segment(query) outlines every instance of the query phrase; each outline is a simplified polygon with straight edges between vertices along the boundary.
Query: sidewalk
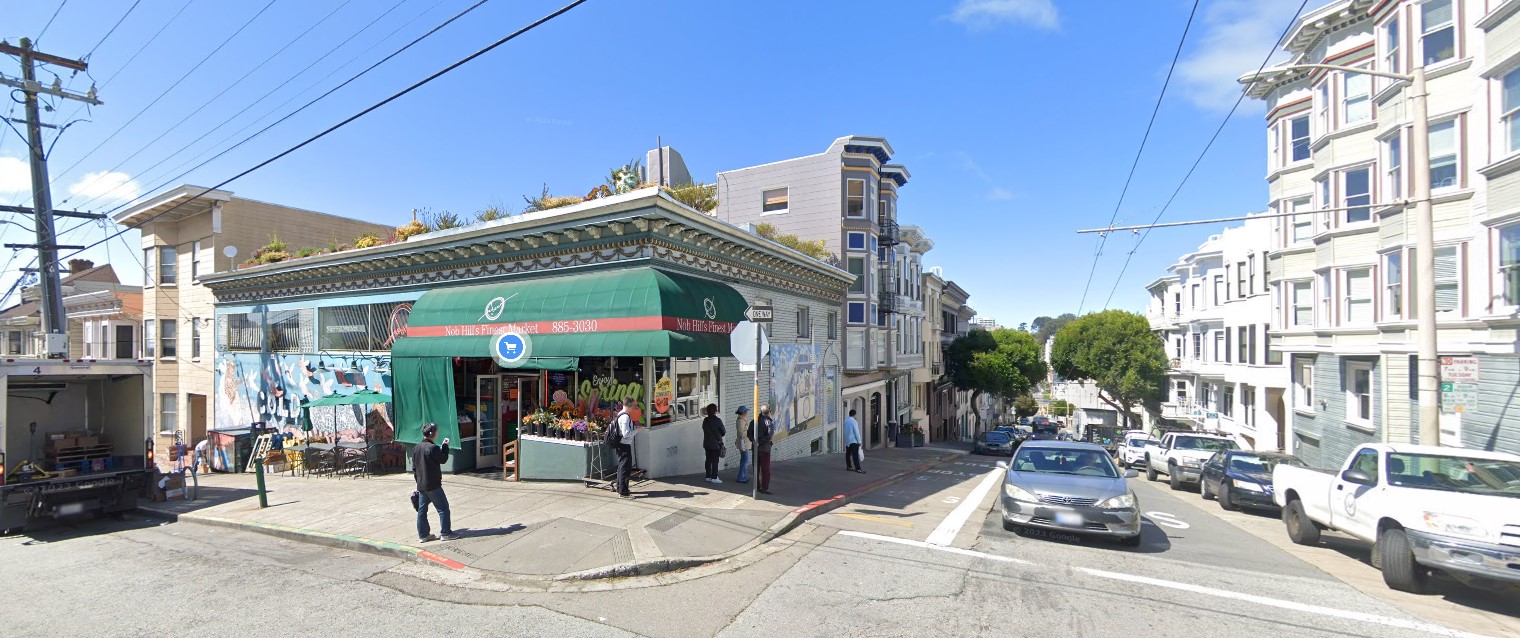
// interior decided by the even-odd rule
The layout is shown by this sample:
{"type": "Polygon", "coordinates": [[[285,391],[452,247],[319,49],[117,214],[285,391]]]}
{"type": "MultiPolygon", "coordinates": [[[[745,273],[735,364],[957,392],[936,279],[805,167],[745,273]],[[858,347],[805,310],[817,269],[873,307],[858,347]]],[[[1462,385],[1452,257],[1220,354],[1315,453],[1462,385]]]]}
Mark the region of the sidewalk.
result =
{"type": "MultiPolygon", "coordinates": [[[[869,474],[846,472],[840,453],[774,463],[771,495],[752,501],[749,485],[736,483],[734,469],[723,473],[721,486],[707,483],[698,475],[646,481],[633,485],[634,499],[620,499],[607,489],[588,488],[579,483],[505,481],[468,475],[445,476],[444,484],[452,509],[452,525],[463,539],[419,544],[408,496],[415,486],[409,474],[354,478],[266,476],[268,507],[260,510],[251,474],[218,474],[202,477],[199,497],[196,501],[144,502],[140,509],[185,521],[240,528],[305,541],[407,557],[418,557],[455,568],[470,568],[535,579],[581,579],[653,573],[719,560],[752,548],[858,496],[964,453],[952,448],[868,450],[864,463],[869,474]]],[[[429,518],[437,534],[436,513],[429,518]]]]}

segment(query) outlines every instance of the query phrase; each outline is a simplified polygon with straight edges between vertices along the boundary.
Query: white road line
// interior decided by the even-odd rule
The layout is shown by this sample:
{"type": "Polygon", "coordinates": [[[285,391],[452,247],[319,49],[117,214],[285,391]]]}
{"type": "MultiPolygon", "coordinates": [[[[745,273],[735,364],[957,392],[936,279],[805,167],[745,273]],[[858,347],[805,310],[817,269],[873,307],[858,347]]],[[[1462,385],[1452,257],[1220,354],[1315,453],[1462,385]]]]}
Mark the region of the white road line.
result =
{"type": "Polygon", "coordinates": [[[1429,623],[1332,608],[1265,597],[1190,584],[1086,568],[1076,567],[1076,571],[1103,578],[1173,589],[1295,611],[1321,615],[1396,628],[1413,630],[1457,638],[1490,638],[1485,636],[1452,629],[1429,623]]]}
{"type": "Polygon", "coordinates": [[[922,548],[1002,562],[1026,565],[1033,565],[1032,562],[1020,559],[993,555],[966,549],[951,547],[932,545],[926,542],[847,530],[841,530],[837,534],[922,548]]]}
{"type": "Polygon", "coordinates": [[[987,474],[973,492],[954,509],[947,518],[943,520],[929,536],[927,540],[928,544],[940,546],[950,546],[960,530],[978,508],[988,492],[1000,480],[1002,473],[998,470],[987,474]]]}

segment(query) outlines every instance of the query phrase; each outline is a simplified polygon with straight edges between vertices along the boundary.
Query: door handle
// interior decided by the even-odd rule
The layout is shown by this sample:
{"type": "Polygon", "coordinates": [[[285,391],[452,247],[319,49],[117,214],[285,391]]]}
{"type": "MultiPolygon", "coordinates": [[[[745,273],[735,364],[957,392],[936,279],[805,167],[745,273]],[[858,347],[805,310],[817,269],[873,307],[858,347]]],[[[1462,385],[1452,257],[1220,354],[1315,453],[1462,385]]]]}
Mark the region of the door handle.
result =
{"type": "Polygon", "coordinates": [[[1337,485],[1336,488],[1337,491],[1343,491],[1344,489],[1344,485],[1337,485]]]}

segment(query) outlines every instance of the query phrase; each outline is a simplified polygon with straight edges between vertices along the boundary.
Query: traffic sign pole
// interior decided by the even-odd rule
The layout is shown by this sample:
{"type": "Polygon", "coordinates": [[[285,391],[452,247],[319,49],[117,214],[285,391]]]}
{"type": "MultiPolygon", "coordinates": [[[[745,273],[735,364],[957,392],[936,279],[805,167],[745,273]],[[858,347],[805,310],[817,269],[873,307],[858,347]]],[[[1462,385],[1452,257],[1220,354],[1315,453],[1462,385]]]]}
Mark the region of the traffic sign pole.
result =
{"type": "Polygon", "coordinates": [[[760,418],[760,387],[761,361],[763,345],[766,341],[764,325],[772,322],[774,314],[773,307],[752,305],[745,310],[745,318],[756,325],[753,398],[754,414],[753,427],[756,433],[755,439],[752,443],[752,460],[754,464],[752,491],[752,499],[758,500],[760,471],[758,444],[761,438],[759,418],[760,418]]]}

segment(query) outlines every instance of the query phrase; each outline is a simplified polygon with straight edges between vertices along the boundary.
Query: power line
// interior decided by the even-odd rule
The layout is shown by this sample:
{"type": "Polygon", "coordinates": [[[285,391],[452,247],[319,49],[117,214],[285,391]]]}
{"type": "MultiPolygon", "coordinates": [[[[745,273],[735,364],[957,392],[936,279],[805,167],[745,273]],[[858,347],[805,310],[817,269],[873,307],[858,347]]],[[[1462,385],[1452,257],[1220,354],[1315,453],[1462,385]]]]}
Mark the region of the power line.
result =
{"type": "MultiPolygon", "coordinates": [[[[108,215],[129,205],[138,199],[149,196],[153,193],[192,172],[221,157],[255,138],[313,105],[378,67],[393,58],[432,35],[438,31],[484,4],[487,0],[480,0],[473,5],[463,10],[414,39],[410,42],[346,80],[342,83],[334,87],[321,95],[275,121],[249,136],[239,141],[232,146],[225,149],[213,156],[161,183],[146,191],[147,194],[130,201],[121,203],[105,212],[108,215]]],[[[203,154],[209,151],[251,127],[260,120],[275,112],[280,108],[294,100],[296,96],[293,96],[284,102],[256,120],[252,122],[225,138],[212,145],[213,146],[200,154],[203,154]]],[[[375,44],[352,58],[320,80],[305,89],[310,90],[336,73],[338,69],[344,68],[364,54],[373,49],[375,44]]],[[[387,39],[392,35],[409,25],[443,2],[440,0],[438,2],[400,27],[385,36],[381,41],[387,39]]],[[[81,206],[95,201],[124,186],[124,183],[112,189],[80,204],[81,206]]],[[[203,138],[216,129],[214,128],[180,149],[169,157],[173,157],[186,148],[203,138]]],[[[390,12],[389,11],[378,17],[363,29],[349,38],[351,40],[377,22],[390,12]]],[[[179,169],[195,159],[194,157],[181,163],[170,170],[171,171],[179,169]]],[[[146,170],[150,170],[169,160],[166,159],[146,170]]],[[[401,2],[391,8],[399,7],[401,2]]],[[[342,44],[332,50],[341,48],[342,44]]]]}
{"type": "MultiPolygon", "coordinates": [[[[152,137],[148,143],[137,146],[136,150],[106,171],[98,173],[94,178],[82,184],[80,188],[91,185],[113,172],[140,154],[168,134],[202,111],[208,106],[245,81],[253,74],[273,60],[349,4],[352,0],[345,1],[320,20],[316,22],[236,80],[222,89],[219,93],[207,100],[194,110],[167,128],[164,132],[152,137]]],[[[59,203],[67,203],[72,197],[66,197],[59,203]]]]}
{"type": "MultiPolygon", "coordinates": [[[[185,4],[146,41],[138,49],[127,61],[103,81],[99,83],[98,88],[103,90],[116,77],[127,68],[171,25],[175,22],[195,0],[188,0],[185,4]]],[[[85,109],[87,105],[81,104],[65,119],[72,120],[80,111],[85,109]]],[[[105,42],[103,37],[101,43],[105,42]]]]}
{"type": "MultiPolygon", "coordinates": [[[[1155,216],[1150,224],[1154,226],[1169,208],[1207,154],[1245,98],[1249,87],[1242,87],[1236,101],[1224,118],[1169,198],[1155,216]]],[[[1105,309],[1111,301],[1133,257],[1153,229],[1148,227],[1129,252],[1104,305],[1105,309]]],[[[1302,13],[1309,0],[1304,0],[1279,37],[1272,45],[1255,74],[1259,75],[1271,59],[1278,46],[1287,35],[1302,13]]]]}
{"type": "Polygon", "coordinates": [[[404,89],[352,115],[295,145],[171,207],[153,215],[135,225],[123,229],[101,241],[86,246],[68,255],[71,257],[164,215],[180,207],[274,162],[314,142],[380,108],[400,98],[467,63],[583,4],[587,0],[574,0],[567,5],[521,28],[483,48],[416,82],[404,89]]]}
{"type": "MultiPolygon", "coordinates": [[[[1143,135],[1120,195],[1110,219],[1109,226],[1114,224],[1131,183],[1154,125],[1171,79],[1179,61],[1181,53],[1200,1],[1195,0],[1184,27],[1166,76],[1143,135]]],[[[1105,233],[1100,239],[1078,309],[1078,316],[1085,306],[1085,301],[1107,238],[1105,233]]]]}
{"type": "Polygon", "coordinates": [[[67,0],[63,0],[35,39],[39,44],[43,37],[51,25],[67,3],[67,0]]]}
{"type": "Polygon", "coordinates": [[[86,159],[123,131],[141,116],[147,112],[165,96],[179,86],[191,75],[241,33],[279,0],[271,0],[254,15],[184,74],[174,81],[161,93],[123,124],[93,148],[78,159],[69,167],[53,176],[50,181],[50,185],[54,184],[66,174],[78,166],[86,159]]]}
{"type": "Polygon", "coordinates": [[[133,12],[141,2],[141,0],[136,0],[122,16],[90,50],[83,58],[88,60],[93,54],[115,31],[133,12]]]}

